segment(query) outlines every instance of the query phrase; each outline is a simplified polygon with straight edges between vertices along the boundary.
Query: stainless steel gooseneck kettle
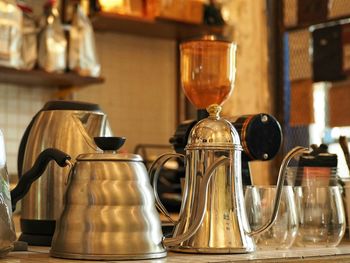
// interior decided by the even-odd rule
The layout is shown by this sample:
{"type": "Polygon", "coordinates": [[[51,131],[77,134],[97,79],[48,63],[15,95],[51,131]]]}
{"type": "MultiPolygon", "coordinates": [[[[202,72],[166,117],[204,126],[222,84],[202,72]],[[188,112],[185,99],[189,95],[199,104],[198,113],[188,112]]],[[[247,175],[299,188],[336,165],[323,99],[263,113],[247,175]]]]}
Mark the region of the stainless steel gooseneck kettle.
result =
{"type": "Polygon", "coordinates": [[[190,236],[179,244],[175,242],[168,242],[169,248],[175,251],[201,253],[243,253],[255,251],[255,246],[252,236],[269,229],[276,219],[287,164],[294,156],[303,152],[306,148],[298,147],[294,148],[284,159],[280,168],[273,213],[268,223],[257,230],[251,231],[247,218],[244,203],[241,169],[241,148],[238,134],[230,122],[217,116],[220,109],[218,105],[209,107],[209,117],[201,121],[191,130],[186,149],[186,155],[171,153],[160,156],[152,165],[150,169],[150,175],[154,190],[156,205],[165,216],[175,224],[175,229],[173,235],[174,239],[186,233],[194,222],[200,220],[196,230],[189,232],[190,236]],[[157,182],[160,170],[168,160],[175,157],[184,158],[186,169],[185,183],[182,204],[178,222],[174,221],[161,202],[157,193],[157,182]],[[219,161],[213,172],[207,170],[219,161]]]}

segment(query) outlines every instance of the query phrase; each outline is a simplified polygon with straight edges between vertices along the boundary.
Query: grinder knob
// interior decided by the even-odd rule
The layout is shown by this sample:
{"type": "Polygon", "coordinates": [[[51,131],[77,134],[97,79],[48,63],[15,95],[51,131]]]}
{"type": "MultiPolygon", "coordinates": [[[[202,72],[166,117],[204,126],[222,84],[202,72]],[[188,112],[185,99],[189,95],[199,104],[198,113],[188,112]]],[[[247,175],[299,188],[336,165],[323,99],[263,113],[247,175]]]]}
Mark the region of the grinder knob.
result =
{"type": "Polygon", "coordinates": [[[276,156],[281,146],[282,142],[282,131],[279,123],[273,116],[263,113],[258,114],[250,115],[244,115],[237,117],[237,119],[231,122],[234,126],[238,132],[240,136],[241,142],[244,152],[243,158],[247,161],[256,160],[260,160],[262,161],[269,160],[276,156]]]}

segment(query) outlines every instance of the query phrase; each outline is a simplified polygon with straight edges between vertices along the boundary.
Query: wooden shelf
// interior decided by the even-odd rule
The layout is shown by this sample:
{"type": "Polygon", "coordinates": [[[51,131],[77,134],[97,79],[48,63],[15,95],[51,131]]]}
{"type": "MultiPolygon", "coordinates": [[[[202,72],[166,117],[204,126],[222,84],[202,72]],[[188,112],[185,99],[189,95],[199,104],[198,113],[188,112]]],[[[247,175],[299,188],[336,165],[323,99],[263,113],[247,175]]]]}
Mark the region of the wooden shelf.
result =
{"type": "Polygon", "coordinates": [[[0,83],[21,84],[19,85],[34,87],[32,86],[45,87],[56,87],[63,88],[74,87],[78,87],[85,86],[93,84],[99,84],[104,82],[104,79],[102,78],[87,77],[81,76],[75,73],[61,73],[63,74],[55,73],[48,73],[42,70],[19,70],[0,66],[0,83]]]}
{"type": "Polygon", "coordinates": [[[96,31],[110,31],[127,34],[159,38],[168,39],[181,40],[194,37],[205,34],[213,34],[221,36],[231,40],[233,33],[233,28],[230,26],[212,26],[193,24],[162,19],[150,19],[116,14],[112,13],[97,13],[91,18],[94,27],[96,31]]]}

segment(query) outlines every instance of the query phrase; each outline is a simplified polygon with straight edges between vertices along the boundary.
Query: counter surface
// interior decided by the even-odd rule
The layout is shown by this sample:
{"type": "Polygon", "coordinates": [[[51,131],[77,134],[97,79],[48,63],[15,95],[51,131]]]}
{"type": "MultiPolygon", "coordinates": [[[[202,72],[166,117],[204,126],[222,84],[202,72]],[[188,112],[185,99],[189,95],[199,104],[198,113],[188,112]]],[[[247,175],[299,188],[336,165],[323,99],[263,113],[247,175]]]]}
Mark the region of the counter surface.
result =
{"type": "MultiPolygon", "coordinates": [[[[201,263],[238,262],[261,262],[265,263],[270,262],[329,262],[350,262],[350,243],[347,242],[335,248],[293,248],[288,250],[258,251],[254,253],[247,254],[213,255],[186,254],[169,252],[168,257],[157,260],[131,261],[102,261],[105,262],[134,262],[157,263],[176,263],[197,262],[201,263]]],[[[39,263],[43,262],[56,263],[73,263],[86,262],[88,261],[72,260],[68,260],[53,258],[49,256],[49,248],[45,247],[29,247],[28,251],[18,252],[10,252],[5,258],[1,259],[1,262],[6,263],[39,263]]]]}

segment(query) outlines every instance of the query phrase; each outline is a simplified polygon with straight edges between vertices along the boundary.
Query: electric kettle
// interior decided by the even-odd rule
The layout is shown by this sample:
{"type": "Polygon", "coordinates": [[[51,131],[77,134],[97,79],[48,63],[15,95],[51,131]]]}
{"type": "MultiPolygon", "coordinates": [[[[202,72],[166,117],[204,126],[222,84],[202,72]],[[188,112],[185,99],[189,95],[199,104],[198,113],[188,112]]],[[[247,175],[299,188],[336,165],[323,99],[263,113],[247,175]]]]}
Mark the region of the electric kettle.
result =
{"type": "MultiPolygon", "coordinates": [[[[115,152],[124,143],[125,139],[121,137],[97,137],[94,141],[104,152],[79,154],[66,179],[68,185],[64,200],[64,209],[57,222],[50,252],[51,256],[62,258],[96,260],[151,259],[166,257],[166,247],[173,244],[179,244],[194,234],[201,221],[201,212],[189,225],[189,229],[175,238],[163,238],[160,219],[155,206],[155,202],[148,174],[142,159],[139,155],[115,152]]],[[[209,179],[217,166],[221,164],[223,160],[219,160],[210,166],[205,177],[209,179]]],[[[204,190],[208,185],[204,182],[202,186],[204,190]]]]}
{"type": "Polygon", "coordinates": [[[62,167],[66,166],[70,157],[64,153],[56,149],[47,149],[40,153],[32,168],[22,175],[18,183],[10,193],[9,180],[6,165],[6,158],[4,140],[0,129],[0,179],[1,183],[0,196],[0,256],[3,256],[13,249],[13,244],[16,239],[16,235],[12,218],[12,211],[14,211],[16,207],[16,203],[22,198],[23,198],[30,188],[31,184],[45,171],[46,167],[51,160],[55,160],[58,165],[62,167]]]}
{"type": "MultiPolygon", "coordinates": [[[[88,152],[96,152],[98,148],[95,144],[92,138],[96,136],[111,136],[111,132],[106,115],[97,104],[72,101],[49,101],[44,106],[33,118],[26,130],[22,138],[19,149],[18,162],[18,171],[19,177],[30,168],[41,151],[47,148],[57,148],[69,154],[74,160],[78,154],[88,152]]],[[[22,201],[21,217],[20,221],[22,233],[19,240],[28,242],[31,245],[45,245],[49,246],[55,229],[55,223],[62,210],[63,204],[63,197],[66,187],[63,180],[64,176],[68,172],[68,168],[63,169],[54,164],[50,164],[44,173],[32,186],[29,192],[22,201]]]]}

